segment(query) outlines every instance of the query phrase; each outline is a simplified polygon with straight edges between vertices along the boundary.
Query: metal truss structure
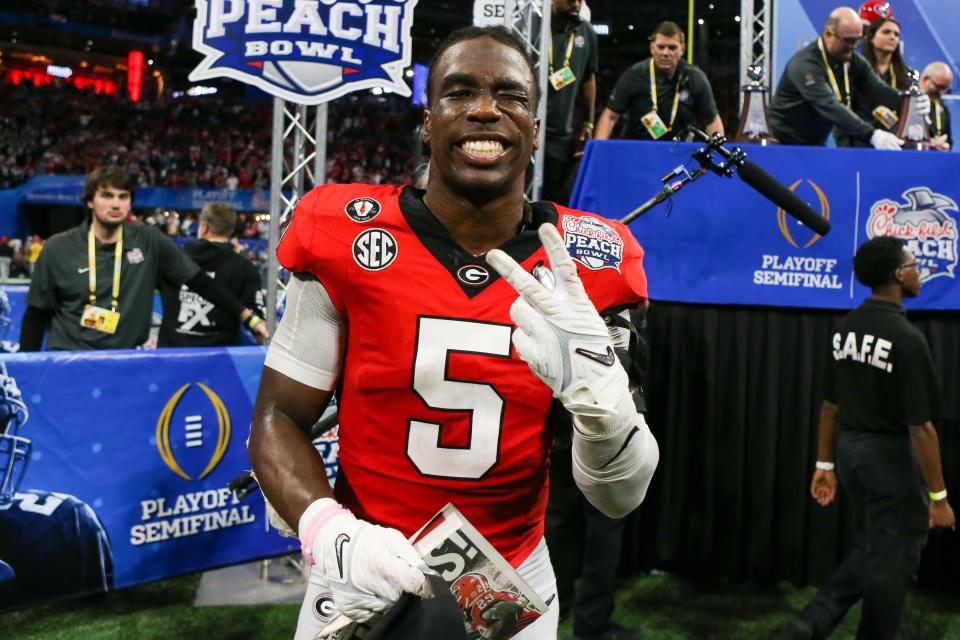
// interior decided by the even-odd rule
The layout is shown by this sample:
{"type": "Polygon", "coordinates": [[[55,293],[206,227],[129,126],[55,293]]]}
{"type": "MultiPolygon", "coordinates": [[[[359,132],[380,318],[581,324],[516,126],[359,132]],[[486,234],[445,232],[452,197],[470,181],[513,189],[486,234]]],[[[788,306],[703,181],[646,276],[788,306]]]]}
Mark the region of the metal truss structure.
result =
{"type": "Polygon", "coordinates": [[[296,204],[304,194],[315,186],[325,182],[326,174],[327,104],[311,107],[274,98],[271,159],[269,238],[266,319],[272,336],[276,324],[278,297],[278,288],[284,286],[279,278],[279,264],[276,257],[281,222],[291,215],[296,204]]]}
{"type": "Polygon", "coordinates": [[[765,75],[767,85],[772,88],[772,81],[775,70],[775,62],[771,45],[772,27],[772,16],[777,0],[741,0],[740,75],[740,86],[747,84],[748,79],[746,75],[747,67],[753,65],[761,66],[765,75]]]}

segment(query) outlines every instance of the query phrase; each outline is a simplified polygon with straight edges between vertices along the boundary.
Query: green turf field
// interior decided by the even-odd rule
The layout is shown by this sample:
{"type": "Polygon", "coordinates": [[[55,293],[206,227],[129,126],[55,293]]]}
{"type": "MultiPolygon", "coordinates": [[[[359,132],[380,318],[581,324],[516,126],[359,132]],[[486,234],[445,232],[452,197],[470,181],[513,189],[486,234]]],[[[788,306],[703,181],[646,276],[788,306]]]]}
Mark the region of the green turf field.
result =
{"type": "MultiPolygon", "coordinates": [[[[0,640],[42,639],[96,640],[135,638],[139,640],[184,638],[205,640],[290,639],[293,635],[299,605],[193,607],[193,600],[200,578],[197,574],[123,590],[112,594],[42,606],[28,610],[0,615],[0,640]]],[[[797,589],[789,585],[763,586],[694,583],[661,574],[637,578],[624,584],[619,594],[615,619],[625,626],[642,629],[644,637],[652,640],[776,638],[779,627],[812,596],[813,588],[797,589]]],[[[909,597],[902,635],[903,640],[960,640],[960,597],[916,591],[909,597]]],[[[853,638],[860,607],[852,611],[833,637],[840,639],[853,638]]],[[[571,639],[571,627],[568,621],[561,626],[560,639],[571,639]]]]}

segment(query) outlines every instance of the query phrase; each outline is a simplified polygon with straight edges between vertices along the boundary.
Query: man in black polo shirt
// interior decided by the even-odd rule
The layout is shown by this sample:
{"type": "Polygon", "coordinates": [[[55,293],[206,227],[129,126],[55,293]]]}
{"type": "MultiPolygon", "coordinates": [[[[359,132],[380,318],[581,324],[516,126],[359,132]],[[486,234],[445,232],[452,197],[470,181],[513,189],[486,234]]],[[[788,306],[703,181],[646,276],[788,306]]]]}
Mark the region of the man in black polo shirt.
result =
{"type": "MultiPolygon", "coordinates": [[[[884,150],[900,150],[902,142],[892,133],[875,127],[858,116],[850,109],[855,96],[865,96],[865,102],[872,104],[900,103],[899,93],[880,79],[867,62],[855,49],[863,34],[863,26],[857,13],[849,7],[840,7],[833,11],[826,22],[821,37],[798,51],[788,62],[768,109],[771,128],[776,138],[783,144],[822,146],[826,144],[829,135],[835,127],[854,143],[859,142],[884,150]]],[[[917,106],[922,115],[929,112],[929,100],[923,98],[917,106]]]]}
{"type": "Polygon", "coordinates": [[[790,623],[790,637],[819,638],[828,636],[853,604],[864,600],[857,638],[896,638],[907,593],[918,566],[928,527],[955,527],[955,517],[947,498],[941,467],[938,438],[932,421],[942,416],[942,398],[929,347],[922,333],[907,321],[902,305],[904,297],[917,297],[921,287],[916,258],[904,248],[901,239],[877,236],[860,246],[853,261],[857,280],[872,288],[872,296],[840,322],[832,338],[825,396],[821,412],[817,463],[810,492],[822,507],[832,503],[837,488],[834,466],[851,503],[855,520],[855,545],[849,556],[821,586],[800,617],[790,623]]]}
{"type": "Polygon", "coordinates": [[[694,124],[704,128],[708,134],[724,132],[709,82],[701,70],[683,60],[685,50],[685,37],[683,31],[674,22],[664,21],[657,26],[650,38],[651,57],[633,65],[619,79],[599,120],[596,129],[596,139],[609,139],[617,123],[625,113],[628,117],[625,138],[651,140],[673,140],[685,127],[694,124]]]}
{"type": "Polygon", "coordinates": [[[549,69],[545,141],[543,199],[566,205],[571,191],[577,157],[582,153],[584,145],[592,136],[594,125],[598,55],[597,37],[590,23],[580,18],[581,0],[553,0],[551,21],[552,37],[549,52],[549,69]]]}
{"type": "Polygon", "coordinates": [[[267,337],[266,324],[227,291],[211,279],[168,238],[154,228],[125,222],[131,211],[134,182],[122,167],[106,166],[91,172],[86,181],[83,199],[92,216],[84,224],[53,236],[47,241],[33,272],[20,337],[21,351],[39,351],[47,332],[47,350],[126,349],[138,347],[148,340],[155,288],[163,281],[187,285],[218,306],[249,324],[262,340],[267,337]]]}
{"type": "Polygon", "coordinates": [[[936,150],[949,151],[952,147],[952,139],[950,113],[942,99],[943,95],[949,91],[953,83],[953,72],[945,62],[930,62],[924,69],[919,81],[920,89],[930,97],[932,104],[929,129],[931,147],[936,150]]]}
{"type": "MultiPolygon", "coordinates": [[[[236,227],[237,213],[224,203],[208,203],[203,207],[199,220],[199,239],[184,246],[183,251],[198,264],[202,270],[232,293],[248,308],[262,314],[263,302],[258,271],[250,261],[234,251],[228,239],[236,227]]],[[[241,323],[238,317],[214,306],[184,284],[179,286],[164,281],[161,288],[164,312],[158,342],[159,347],[191,347],[236,345],[241,343],[241,323]]]]}

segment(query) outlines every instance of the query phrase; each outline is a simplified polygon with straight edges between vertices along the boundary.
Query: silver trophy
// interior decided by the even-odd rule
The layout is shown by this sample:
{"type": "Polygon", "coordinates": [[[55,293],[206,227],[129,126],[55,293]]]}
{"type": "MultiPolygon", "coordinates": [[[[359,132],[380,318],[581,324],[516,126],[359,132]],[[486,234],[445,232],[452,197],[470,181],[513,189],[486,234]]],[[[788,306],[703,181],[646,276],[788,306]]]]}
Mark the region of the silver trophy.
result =
{"type": "Polygon", "coordinates": [[[743,104],[736,134],[734,140],[740,142],[751,142],[765,144],[775,142],[768,121],[766,110],[766,97],[768,90],[764,82],[764,72],[762,67],[758,65],[750,65],[747,69],[747,74],[748,83],[742,87],[743,95],[743,104]]]}
{"type": "Polygon", "coordinates": [[[904,141],[903,147],[909,149],[925,149],[929,147],[929,131],[926,117],[918,112],[916,101],[924,94],[919,85],[919,71],[911,70],[907,73],[908,81],[907,91],[901,92],[903,99],[900,117],[899,127],[896,135],[904,141]]]}

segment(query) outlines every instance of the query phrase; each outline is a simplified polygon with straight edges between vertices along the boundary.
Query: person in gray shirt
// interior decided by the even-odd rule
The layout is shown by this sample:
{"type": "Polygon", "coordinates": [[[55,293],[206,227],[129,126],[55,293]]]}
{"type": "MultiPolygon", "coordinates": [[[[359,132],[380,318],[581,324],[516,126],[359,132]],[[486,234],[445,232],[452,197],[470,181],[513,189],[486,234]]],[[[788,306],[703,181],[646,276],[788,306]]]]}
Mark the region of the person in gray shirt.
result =
{"type": "MultiPolygon", "coordinates": [[[[855,114],[851,107],[854,95],[867,95],[876,103],[899,100],[899,94],[879,78],[867,62],[855,49],[863,34],[863,26],[857,13],[850,7],[840,7],[831,12],[820,38],[801,49],[790,59],[768,108],[771,128],[777,139],[785,144],[823,146],[835,127],[854,140],[868,141],[876,149],[899,150],[903,142],[894,134],[875,127],[855,114]]],[[[921,98],[917,106],[922,116],[930,112],[929,99],[921,98]]]]}

